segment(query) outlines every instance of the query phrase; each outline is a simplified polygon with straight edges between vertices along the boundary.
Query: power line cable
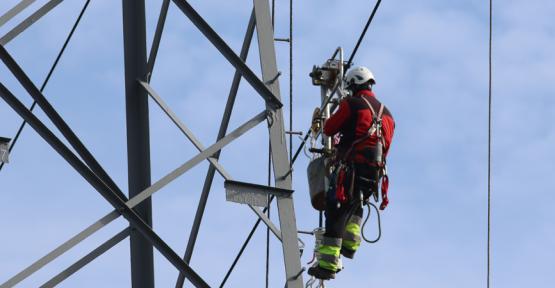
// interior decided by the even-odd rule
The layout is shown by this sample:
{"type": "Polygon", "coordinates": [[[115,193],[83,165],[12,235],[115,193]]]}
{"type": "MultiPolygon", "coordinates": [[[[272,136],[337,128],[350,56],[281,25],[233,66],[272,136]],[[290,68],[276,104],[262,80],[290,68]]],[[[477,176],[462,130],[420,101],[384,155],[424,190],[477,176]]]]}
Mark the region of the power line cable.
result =
{"type": "Polygon", "coordinates": [[[369,27],[372,22],[377,11],[381,3],[381,0],[378,0],[374,7],[374,8],[359,38],[351,55],[346,66],[347,67],[349,67],[360,46],[364,38],[369,27]]]}
{"type": "MultiPolygon", "coordinates": [[[[84,5],[78,17],[71,30],[64,43],[42,85],[39,91],[42,93],[46,87],[57,66],[67,47],[73,35],[90,3],[90,0],[87,0],[84,5]]],[[[13,139],[8,151],[11,153],[21,134],[23,130],[27,123],[26,121],[23,121],[20,126],[16,134],[13,139]]],[[[34,101],[29,109],[32,113],[38,102],[34,101]]],[[[0,172],[3,168],[5,163],[0,163],[0,172]]]]}
{"type": "Polygon", "coordinates": [[[492,183],[491,171],[492,147],[492,76],[493,72],[492,57],[493,35],[493,0],[489,0],[489,53],[488,57],[489,63],[488,103],[488,186],[487,223],[487,288],[490,288],[491,280],[491,205],[492,183]]]}
{"type": "MultiPolygon", "coordinates": [[[[266,232],[266,273],[265,277],[266,281],[265,283],[267,288],[269,287],[269,280],[270,260],[269,262],[270,254],[270,231],[269,227],[267,227],[266,232]]],[[[271,187],[271,170],[272,158],[271,139],[269,139],[268,144],[268,160],[267,181],[267,185],[271,187]]],[[[271,208],[271,199],[269,194],[268,196],[267,213],[268,219],[271,219],[271,212],[270,214],[271,208]]]]}

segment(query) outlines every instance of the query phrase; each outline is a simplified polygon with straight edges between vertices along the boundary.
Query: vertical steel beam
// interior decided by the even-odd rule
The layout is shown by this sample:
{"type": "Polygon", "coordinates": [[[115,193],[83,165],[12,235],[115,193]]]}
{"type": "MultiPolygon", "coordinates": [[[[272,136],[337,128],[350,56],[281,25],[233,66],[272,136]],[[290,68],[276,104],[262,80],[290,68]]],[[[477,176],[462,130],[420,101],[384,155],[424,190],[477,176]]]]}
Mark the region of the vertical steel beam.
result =
{"type": "MultiPolygon", "coordinates": [[[[205,179],[203,188],[197,209],[183,260],[187,263],[190,263],[204,213],[208,198],[215,174],[217,168],[213,165],[210,165],[205,179]]],[[[240,82],[242,78],[240,72],[236,70],[232,83],[225,108],[224,113],[217,137],[217,141],[221,140],[226,135],[238,90],[240,82]]],[[[250,18],[240,54],[241,61],[246,61],[254,34],[255,26],[255,22],[254,11],[253,11],[250,18]]],[[[176,288],[180,288],[183,287],[185,276],[181,272],[176,283],[176,288]]],[[[218,161],[220,154],[220,150],[212,156],[218,161]]]]}
{"type": "MultiPolygon", "coordinates": [[[[302,271],[299,246],[297,239],[297,231],[294,206],[292,197],[280,197],[277,199],[278,211],[282,236],[282,243],[286,274],[287,287],[292,288],[303,288],[302,271]]],[[[275,96],[281,101],[280,96],[280,92],[274,38],[274,33],[271,20],[270,8],[268,0],[254,0],[257,33],[260,52],[260,58],[262,70],[262,79],[275,96]]],[[[283,113],[282,109],[276,109],[273,114],[269,129],[272,154],[272,159],[276,188],[292,189],[292,182],[290,170],[290,163],[288,155],[285,134],[283,113]]]]}
{"type": "MultiPolygon", "coordinates": [[[[123,29],[125,73],[126,106],[128,165],[129,199],[151,186],[150,163],[149,124],[148,97],[145,91],[138,85],[137,79],[146,80],[147,66],[145,4],[145,0],[122,0],[123,8],[123,29]]],[[[154,280],[153,247],[137,230],[130,231],[131,277],[133,288],[154,288],[154,280]]],[[[147,199],[134,209],[139,216],[152,228],[152,206],[151,199],[147,199]]]]}

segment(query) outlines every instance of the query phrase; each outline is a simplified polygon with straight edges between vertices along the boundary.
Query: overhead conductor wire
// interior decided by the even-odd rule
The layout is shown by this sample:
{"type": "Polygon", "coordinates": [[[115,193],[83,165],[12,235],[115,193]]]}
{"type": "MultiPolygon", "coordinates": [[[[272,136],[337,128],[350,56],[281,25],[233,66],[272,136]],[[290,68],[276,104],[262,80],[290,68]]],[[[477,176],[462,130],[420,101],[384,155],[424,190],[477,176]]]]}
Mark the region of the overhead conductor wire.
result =
{"type": "Polygon", "coordinates": [[[488,104],[488,185],[487,222],[487,288],[489,288],[491,283],[491,205],[492,183],[491,171],[492,147],[492,69],[492,57],[493,35],[493,0],[489,0],[489,53],[488,57],[489,59],[489,71],[488,104]]]}
{"type": "MultiPolygon", "coordinates": [[[[378,0],[375,5],[371,14],[368,19],[366,24],[349,58],[347,65],[344,67],[349,67],[352,63],[352,61],[357,53],[358,49],[364,38],[368,29],[371,24],[378,9],[381,3],[381,0],[378,0]]],[[[310,133],[310,128],[309,128],[303,140],[300,144],[291,160],[291,166],[295,162],[309,137],[310,133]]],[[[330,95],[322,106],[323,107],[328,104],[337,90],[337,86],[333,91],[331,95],[330,95]]]]}
{"type": "MultiPolygon", "coordinates": [[[[72,28],[63,45],[45,79],[40,89],[41,94],[43,92],[47,85],[67,47],[86,10],[87,10],[90,0],[87,0],[84,5],[77,19],[72,28]]],[[[16,134],[13,139],[8,151],[11,152],[15,146],[23,130],[27,123],[26,121],[23,121],[20,126],[16,134]]],[[[33,111],[38,102],[34,101],[28,110],[33,111]]],[[[0,171],[1,171],[5,163],[0,163],[0,171]]]]}

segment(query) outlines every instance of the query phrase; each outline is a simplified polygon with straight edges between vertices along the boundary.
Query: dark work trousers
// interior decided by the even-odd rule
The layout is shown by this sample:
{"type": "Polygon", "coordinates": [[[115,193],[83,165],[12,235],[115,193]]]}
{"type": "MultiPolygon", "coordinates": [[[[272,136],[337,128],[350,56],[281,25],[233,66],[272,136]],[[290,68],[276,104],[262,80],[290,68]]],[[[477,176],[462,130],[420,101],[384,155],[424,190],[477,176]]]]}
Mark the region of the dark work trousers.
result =
{"type": "MultiPolygon", "coordinates": [[[[347,202],[341,204],[339,209],[335,197],[327,197],[325,216],[325,235],[323,236],[334,238],[342,238],[345,230],[346,225],[352,215],[358,216],[362,218],[363,214],[363,208],[360,199],[360,191],[363,191],[364,199],[368,199],[374,191],[378,191],[379,173],[378,168],[365,164],[354,163],[354,170],[355,174],[353,195],[348,195],[347,202]]],[[[345,181],[345,191],[352,191],[349,189],[350,181],[345,181]]],[[[335,193],[335,189],[330,189],[329,193],[335,193]]],[[[350,179],[348,175],[347,179],[350,179]]]]}

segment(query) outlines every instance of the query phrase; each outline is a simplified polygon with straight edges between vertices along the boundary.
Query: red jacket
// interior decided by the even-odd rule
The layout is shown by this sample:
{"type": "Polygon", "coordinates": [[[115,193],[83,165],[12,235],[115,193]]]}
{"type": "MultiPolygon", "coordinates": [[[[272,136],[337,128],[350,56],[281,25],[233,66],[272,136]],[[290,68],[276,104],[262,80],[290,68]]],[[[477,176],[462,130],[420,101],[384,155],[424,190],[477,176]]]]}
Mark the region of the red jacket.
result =
{"type": "MultiPolygon", "coordinates": [[[[373,92],[369,90],[364,90],[351,97],[348,97],[341,101],[338,110],[325,123],[323,131],[328,136],[333,136],[339,132],[341,136],[341,140],[337,146],[340,152],[349,149],[354,141],[367,135],[368,131],[372,124],[373,114],[365,102],[361,97],[364,97],[372,106],[374,110],[377,114],[381,104],[376,98],[373,92]]],[[[394,134],[395,124],[393,117],[388,109],[385,106],[382,117],[382,128],[384,143],[384,160],[387,155],[394,134]]],[[[366,147],[375,146],[378,140],[376,135],[373,135],[355,146],[355,155],[354,161],[359,163],[367,161],[361,154],[356,153],[356,151],[360,151],[366,147]]]]}

